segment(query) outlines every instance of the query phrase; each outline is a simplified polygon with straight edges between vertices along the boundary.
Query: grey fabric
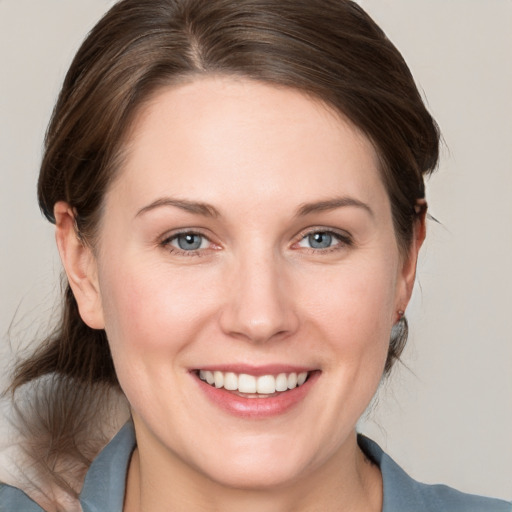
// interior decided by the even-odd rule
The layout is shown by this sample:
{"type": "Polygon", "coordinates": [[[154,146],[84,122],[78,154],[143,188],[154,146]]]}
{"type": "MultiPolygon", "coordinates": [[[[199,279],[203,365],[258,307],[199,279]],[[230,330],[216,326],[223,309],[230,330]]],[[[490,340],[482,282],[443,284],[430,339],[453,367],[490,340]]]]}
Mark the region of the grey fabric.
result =
{"type": "Polygon", "coordinates": [[[415,512],[512,512],[512,503],[500,500],[462,493],[445,485],[429,485],[418,482],[410,477],[373,441],[361,435],[357,438],[359,445],[365,454],[379,466],[383,479],[383,512],[394,512],[398,511],[415,512]]]}
{"type": "MultiPolygon", "coordinates": [[[[129,461],[135,445],[135,436],[133,424],[130,420],[121,429],[112,440],[100,453],[95,459],[88,470],[82,491],[80,495],[80,502],[84,512],[122,512],[125,488],[125,480],[129,461]]],[[[25,493],[18,489],[7,485],[0,484],[0,512],[44,512],[42,508],[29,498],[25,493]]]]}
{"type": "MultiPolygon", "coordinates": [[[[383,477],[383,512],[512,512],[512,503],[500,500],[465,494],[443,485],[430,485],[419,483],[411,478],[375,443],[361,434],[358,438],[359,445],[366,455],[379,466],[383,477]]],[[[88,471],[80,498],[80,502],[84,512],[122,512],[126,474],[130,458],[135,445],[135,435],[132,422],[128,422],[96,458],[88,471]]],[[[6,485],[0,485],[0,512],[42,512],[42,509],[20,490],[6,485]]]]}
{"type": "Polygon", "coordinates": [[[135,434],[132,421],[126,423],[113,440],[102,451],[94,461],[87,474],[80,497],[83,512],[122,512],[125,490],[126,478],[129,461],[135,445],[135,434]]]}

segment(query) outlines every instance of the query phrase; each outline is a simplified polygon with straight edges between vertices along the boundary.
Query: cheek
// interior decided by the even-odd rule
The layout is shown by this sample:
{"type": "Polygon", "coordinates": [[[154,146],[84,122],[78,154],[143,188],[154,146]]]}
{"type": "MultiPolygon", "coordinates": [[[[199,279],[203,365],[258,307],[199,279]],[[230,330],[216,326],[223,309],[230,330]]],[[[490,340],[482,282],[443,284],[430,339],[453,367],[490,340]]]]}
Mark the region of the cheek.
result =
{"type": "MultiPolygon", "coordinates": [[[[336,269],[330,275],[328,280],[324,280],[324,292],[302,296],[302,303],[306,304],[303,316],[308,319],[310,337],[318,341],[312,350],[327,356],[323,358],[325,373],[331,379],[330,391],[324,398],[325,403],[332,402],[332,408],[317,414],[328,416],[325,422],[352,426],[363,413],[381,382],[389,346],[396,290],[396,273],[389,270],[397,267],[396,262],[372,258],[372,262],[358,261],[365,264],[352,265],[336,269]]],[[[321,282],[311,275],[310,285],[321,282]]],[[[333,443],[340,438],[333,435],[333,443]]]]}
{"type": "Polygon", "coordinates": [[[176,272],[173,268],[144,265],[128,261],[120,263],[111,269],[104,269],[100,276],[100,283],[107,335],[115,359],[135,358],[132,363],[139,363],[137,357],[142,356],[146,359],[158,359],[164,352],[177,351],[191,339],[205,317],[209,315],[214,299],[212,295],[212,287],[207,286],[207,279],[196,276],[189,272],[176,272]]]}
{"type": "Polygon", "coordinates": [[[307,281],[302,288],[301,297],[297,304],[302,304],[307,315],[319,324],[326,326],[334,336],[338,335],[340,342],[352,344],[363,344],[386,332],[391,331],[397,285],[396,274],[396,263],[381,261],[375,259],[367,264],[354,265],[333,269],[326,273],[320,268],[316,273],[309,273],[307,281]]]}

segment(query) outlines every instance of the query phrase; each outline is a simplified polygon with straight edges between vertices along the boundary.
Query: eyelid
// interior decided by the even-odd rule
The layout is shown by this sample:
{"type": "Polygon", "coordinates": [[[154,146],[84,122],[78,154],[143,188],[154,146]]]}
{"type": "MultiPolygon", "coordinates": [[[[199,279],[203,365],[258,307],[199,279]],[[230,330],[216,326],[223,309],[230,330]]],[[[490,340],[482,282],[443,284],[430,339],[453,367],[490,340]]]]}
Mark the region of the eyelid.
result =
{"type": "Polygon", "coordinates": [[[213,241],[212,242],[212,237],[204,233],[203,229],[191,227],[193,228],[183,228],[167,232],[158,238],[157,242],[159,246],[163,248],[172,254],[175,254],[189,256],[196,256],[204,254],[207,251],[216,250],[221,246],[213,241]],[[207,248],[191,250],[186,251],[172,245],[170,243],[181,235],[195,235],[203,237],[210,243],[208,244],[215,246],[207,248]]]}
{"type": "MultiPolygon", "coordinates": [[[[189,256],[204,254],[205,252],[219,249],[220,245],[212,240],[212,236],[205,234],[203,229],[190,227],[191,228],[183,228],[168,232],[161,236],[157,241],[158,245],[172,253],[189,256]],[[187,235],[187,234],[200,236],[206,239],[212,247],[185,251],[171,245],[171,242],[181,235],[187,235]]],[[[331,234],[340,242],[334,246],[323,249],[301,247],[302,250],[309,250],[316,253],[324,253],[349,246],[354,245],[353,236],[345,230],[323,226],[316,226],[303,229],[296,236],[292,245],[292,249],[308,236],[317,233],[331,234]]]]}
{"type": "Polygon", "coordinates": [[[339,240],[339,243],[333,246],[324,249],[312,248],[308,248],[300,247],[304,250],[309,250],[318,253],[324,253],[344,247],[355,245],[354,243],[352,235],[346,231],[330,227],[322,226],[317,226],[313,227],[310,227],[303,230],[298,234],[295,241],[293,242],[292,247],[297,245],[308,236],[317,233],[323,233],[332,235],[339,240]]]}
{"type": "Polygon", "coordinates": [[[353,239],[351,234],[345,230],[343,230],[336,228],[324,226],[314,226],[303,229],[296,237],[297,241],[299,241],[309,235],[317,233],[325,233],[334,235],[337,237],[347,241],[352,241],[353,239]]]}

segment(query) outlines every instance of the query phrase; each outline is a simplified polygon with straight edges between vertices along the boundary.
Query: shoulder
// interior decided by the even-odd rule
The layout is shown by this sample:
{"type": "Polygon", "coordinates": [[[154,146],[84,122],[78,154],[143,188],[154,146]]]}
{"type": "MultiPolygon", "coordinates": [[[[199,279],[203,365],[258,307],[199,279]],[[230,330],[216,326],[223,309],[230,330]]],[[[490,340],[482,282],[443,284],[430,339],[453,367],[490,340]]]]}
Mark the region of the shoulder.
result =
{"type": "Polygon", "coordinates": [[[418,491],[425,502],[430,504],[431,510],[451,512],[512,512],[512,503],[505,501],[461,492],[444,485],[429,485],[415,482],[418,487],[418,491]]]}
{"type": "Polygon", "coordinates": [[[0,483],[0,512],[43,512],[43,509],[32,500],[21,490],[5,484],[0,483]]]}
{"type": "MultiPolygon", "coordinates": [[[[78,500],[74,499],[70,502],[59,500],[57,509],[67,511],[80,509],[86,512],[99,511],[122,512],[126,477],[129,461],[135,445],[135,435],[133,425],[129,420],[99,454],[92,463],[86,475],[83,487],[78,500]]],[[[0,512],[44,512],[44,509],[18,488],[0,482],[0,512]]],[[[52,505],[58,502],[52,500],[52,505]]]]}
{"type": "Polygon", "coordinates": [[[366,455],[379,466],[383,477],[384,495],[383,512],[407,511],[424,512],[512,512],[512,502],[463,493],[444,485],[430,485],[418,482],[412,478],[386,454],[382,450],[376,443],[365,437],[360,435],[358,441],[361,448],[366,455]]]}

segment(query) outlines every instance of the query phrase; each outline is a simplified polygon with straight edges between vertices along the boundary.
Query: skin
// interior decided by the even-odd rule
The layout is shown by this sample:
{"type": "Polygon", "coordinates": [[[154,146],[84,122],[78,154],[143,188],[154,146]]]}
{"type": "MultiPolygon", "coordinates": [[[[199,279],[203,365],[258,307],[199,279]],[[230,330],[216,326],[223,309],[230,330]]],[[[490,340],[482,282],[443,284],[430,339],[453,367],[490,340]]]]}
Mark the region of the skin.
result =
{"type": "Polygon", "coordinates": [[[138,444],[129,469],[125,510],[319,511],[379,511],[382,505],[382,484],[379,469],[367,462],[357,446],[355,425],[376,391],[383,372],[391,330],[399,310],[405,310],[413,287],[417,255],[425,234],[423,218],[418,221],[409,254],[400,254],[393,228],[389,199],[381,179],[377,155],[370,141],[349,122],[300,92],[232,77],[206,77],[159,91],[138,115],[126,145],[127,154],[123,167],[107,194],[97,242],[93,250],[75,237],[72,208],[62,201],[55,206],[58,246],[84,322],[94,328],[106,328],[118,377],[131,406],[138,444]],[[205,397],[190,369],[231,363],[258,365],[289,364],[318,369],[319,377],[301,402],[283,414],[266,419],[239,418],[220,409],[205,397]],[[172,237],[182,230],[203,234],[199,251],[185,253],[172,237]],[[154,202],[162,198],[211,204],[216,215],[154,202]],[[334,231],[330,247],[312,249],[308,233],[334,231]],[[312,209],[299,215],[305,204],[316,204],[341,198],[361,203],[312,209]]]}

